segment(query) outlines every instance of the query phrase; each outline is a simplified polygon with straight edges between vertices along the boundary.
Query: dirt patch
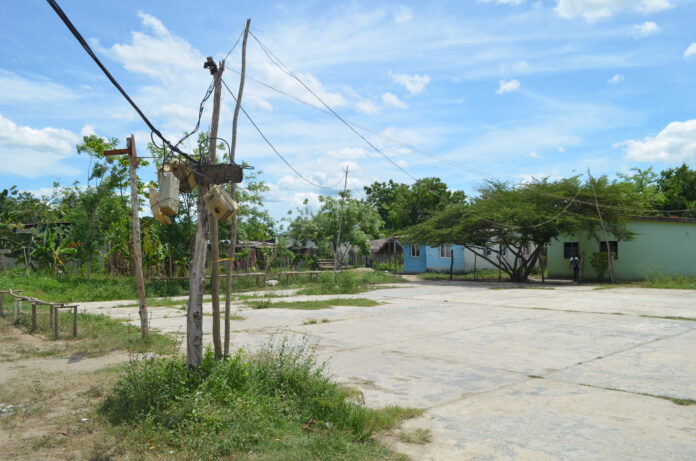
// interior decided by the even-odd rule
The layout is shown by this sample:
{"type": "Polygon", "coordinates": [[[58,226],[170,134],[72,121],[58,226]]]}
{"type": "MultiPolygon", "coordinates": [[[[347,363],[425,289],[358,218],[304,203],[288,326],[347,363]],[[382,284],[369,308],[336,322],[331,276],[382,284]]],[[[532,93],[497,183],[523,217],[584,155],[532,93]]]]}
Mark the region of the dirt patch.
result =
{"type": "Polygon", "coordinates": [[[86,357],[80,354],[66,354],[67,346],[65,341],[50,341],[22,332],[0,319],[0,342],[2,349],[0,360],[0,443],[3,459],[90,459],[103,442],[108,442],[110,438],[103,430],[93,409],[112,385],[119,368],[115,366],[126,362],[129,358],[128,353],[118,352],[96,357],[86,357]]]}

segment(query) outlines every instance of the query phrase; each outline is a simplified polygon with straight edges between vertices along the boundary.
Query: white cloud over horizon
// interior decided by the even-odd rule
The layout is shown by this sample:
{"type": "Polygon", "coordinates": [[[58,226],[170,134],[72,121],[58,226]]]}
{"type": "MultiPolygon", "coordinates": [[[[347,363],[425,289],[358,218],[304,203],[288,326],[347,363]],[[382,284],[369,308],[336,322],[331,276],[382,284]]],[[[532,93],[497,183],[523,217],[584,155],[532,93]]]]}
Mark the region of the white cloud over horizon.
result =
{"type": "Polygon", "coordinates": [[[496,93],[500,95],[508,93],[517,91],[520,89],[521,85],[519,81],[515,79],[509,80],[499,80],[499,87],[496,93]]]}
{"type": "Polygon", "coordinates": [[[634,25],[633,28],[634,35],[639,38],[644,38],[654,34],[660,32],[661,28],[654,22],[650,21],[647,21],[640,24],[634,25]]]}
{"type": "Polygon", "coordinates": [[[625,147],[626,158],[630,160],[646,162],[679,163],[683,162],[696,163],[696,118],[682,122],[671,122],[659,133],[653,137],[648,136],[641,140],[629,140],[615,144],[615,147],[625,147]]]}
{"type": "Polygon", "coordinates": [[[53,176],[63,174],[69,175],[77,173],[76,169],[63,163],[67,159],[75,155],[75,146],[80,140],[79,136],[67,130],[48,127],[38,129],[27,126],[19,126],[11,120],[0,114],[0,172],[7,173],[27,178],[36,178],[47,175],[53,176]]]}
{"type": "Polygon", "coordinates": [[[683,53],[684,60],[685,59],[687,59],[694,55],[696,55],[696,42],[692,42],[683,53]]]}
{"type": "Polygon", "coordinates": [[[391,73],[390,75],[394,82],[404,87],[409,93],[413,95],[422,92],[431,80],[430,76],[426,75],[422,75],[416,74],[412,75],[396,73],[391,73]]]}
{"type": "Polygon", "coordinates": [[[616,85],[624,80],[625,76],[621,74],[615,74],[615,75],[611,77],[608,81],[608,83],[616,85]]]}
{"type": "Polygon", "coordinates": [[[403,109],[408,108],[408,105],[402,101],[395,95],[393,93],[387,92],[382,95],[382,102],[387,106],[403,109]]]}
{"type": "Polygon", "coordinates": [[[555,11],[560,16],[566,19],[571,19],[577,17],[582,17],[589,22],[594,22],[612,17],[612,16],[621,12],[627,12],[647,14],[664,10],[672,7],[670,0],[557,0],[555,11]]]}

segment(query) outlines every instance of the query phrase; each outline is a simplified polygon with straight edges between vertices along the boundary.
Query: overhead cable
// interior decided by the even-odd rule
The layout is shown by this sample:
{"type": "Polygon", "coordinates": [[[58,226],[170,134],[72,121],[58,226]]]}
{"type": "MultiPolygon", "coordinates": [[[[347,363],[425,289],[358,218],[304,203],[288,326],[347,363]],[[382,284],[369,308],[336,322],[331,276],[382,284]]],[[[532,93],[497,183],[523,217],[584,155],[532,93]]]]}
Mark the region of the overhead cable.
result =
{"type": "Polygon", "coordinates": [[[358,131],[342,117],[337,113],[318,95],[293,72],[288,68],[263,45],[253,32],[249,32],[259,45],[268,58],[279,68],[288,75],[297,81],[309,92],[329,111],[338,119],[372,148],[383,157],[410,178],[415,181],[419,180],[411,174],[383,152],[358,131]]]}
{"type": "MultiPolygon", "coordinates": [[[[335,186],[331,187],[323,186],[312,181],[306,177],[295,168],[274,146],[261,130],[241,104],[240,103],[240,108],[246,117],[260,135],[278,157],[299,177],[312,186],[320,189],[331,190],[335,190],[335,186]]],[[[223,78],[222,83],[228,92],[236,102],[236,98],[232,91],[223,78]]]]}
{"type": "Polygon", "coordinates": [[[183,156],[192,162],[199,163],[199,161],[181,150],[162,135],[162,134],[152,123],[116,80],[109,71],[102,63],[93,51],[89,45],[55,0],[47,0],[48,3],[64,23],[87,53],[96,63],[111,82],[129,103],[154,134],[158,137],[173,151],[183,156]]]}

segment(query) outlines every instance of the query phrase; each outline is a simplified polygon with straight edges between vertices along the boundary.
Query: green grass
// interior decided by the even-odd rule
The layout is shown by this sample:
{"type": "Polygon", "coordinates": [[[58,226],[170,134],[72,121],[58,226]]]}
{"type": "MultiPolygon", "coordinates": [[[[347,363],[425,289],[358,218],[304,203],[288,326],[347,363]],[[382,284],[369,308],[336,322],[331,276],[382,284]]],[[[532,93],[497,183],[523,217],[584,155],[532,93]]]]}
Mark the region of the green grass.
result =
{"type": "Polygon", "coordinates": [[[640,287],[651,288],[680,289],[696,289],[696,277],[692,276],[677,276],[655,275],[647,275],[643,281],[639,282],[640,287]]]}
{"type": "MultiPolygon", "coordinates": [[[[60,315],[59,327],[60,325],[59,338],[63,340],[68,339],[65,349],[57,352],[62,353],[77,353],[94,356],[118,350],[136,353],[153,352],[159,354],[168,355],[174,353],[177,347],[177,342],[170,336],[151,331],[147,339],[143,340],[140,333],[140,328],[106,316],[84,313],[78,313],[78,334],[77,338],[72,338],[72,312],[62,311],[60,315]]],[[[47,339],[53,339],[53,333],[49,325],[49,311],[47,306],[37,306],[37,329],[35,333],[43,336],[47,339]]],[[[31,319],[30,310],[25,309],[14,324],[28,333],[31,328],[31,319]]],[[[52,351],[51,355],[58,355],[52,351]]],[[[8,317],[3,321],[9,321],[8,317]]]]}
{"type": "Polygon", "coordinates": [[[277,308],[286,309],[309,310],[314,310],[325,309],[336,306],[348,306],[371,307],[379,305],[379,302],[365,298],[334,298],[332,299],[301,301],[282,301],[274,302],[264,299],[247,302],[247,305],[255,309],[277,308]]]}
{"type": "MultiPolygon", "coordinates": [[[[96,274],[91,278],[73,275],[60,275],[33,273],[26,277],[19,271],[0,271],[0,290],[24,290],[24,294],[50,302],[103,301],[136,299],[137,295],[134,280],[130,277],[110,277],[96,274]]],[[[267,279],[276,279],[279,283],[274,287],[268,287],[257,283],[254,277],[233,278],[233,290],[234,294],[262,289],[267,291],[291,288],[303,288],[302,294],[346,294],[363,292],[369,290],[372,284],[402,282],[401,277],[378,271],[344,271],[336,274],[329,272],[320,274],[318,278],[311,279],[307,276],[293,276],[288,279],[276,273],[269,273],[267,279]]],[[[188,294],[188,280],[152,281],[146,281],[146,293],[149,298],[184,296],[188,294]]],[[[152,306],[175,306],[182,301],[172,300],[164,301],[152,300],[152,306]]]]}
{"type": "MultiPolygon", "coordinates": [[[[498,280],[498,271],[491,269],[482,270],[476,271],[476,276],[474,279],[474,273],[472,272],[464,274],[453,274],[453,280],[498,280]]],[[[417,275],[417,277],[423,280],[437,281],[442,280],[449,280],[449,273],[426,272],[417,275]]],[[[502,279],[506,280],[508,276],[504,273],[502,273],[502,279]]]]}
{"type": "Polygon", "coordinates": [[[402,442],[406,443],[417,444],[424,444],[432,442],[432,435],[431,430],[427,429],[418,428],[410,431],[402,431],[397,434],[397,439],[402,442]]]}
{"type": "Polygon", "coordinates": [[[403,456],[394,454],[374,440],[374,435],[398,426],[403,419],[421,415],[421,410],[396,407],[372,409],[355,402],[355,392],[332,381],[315,361],[314,352],[305,345],[291,346],[283,339],[251,357],[241,351],[226,361],[216,361],[209,351],[199,369],[189,370],[182,359],[155,359],[131,363],[100,408],[100,413],[128,448],[155,457],[204,460],[229,459],[246,460],[404,460],[403,456]]]}
{"type": "Polygon", "coordinates": [[[372,289],[374,285],[386,283],[400,283],[405,281],[402,277],[389,273],[374,271],[344,271],[336,273],[328,272],[319,275],[317,282],[309,286],[298,291],[297,294],[304,295],[347,294],[361,293],[372,289]]]}

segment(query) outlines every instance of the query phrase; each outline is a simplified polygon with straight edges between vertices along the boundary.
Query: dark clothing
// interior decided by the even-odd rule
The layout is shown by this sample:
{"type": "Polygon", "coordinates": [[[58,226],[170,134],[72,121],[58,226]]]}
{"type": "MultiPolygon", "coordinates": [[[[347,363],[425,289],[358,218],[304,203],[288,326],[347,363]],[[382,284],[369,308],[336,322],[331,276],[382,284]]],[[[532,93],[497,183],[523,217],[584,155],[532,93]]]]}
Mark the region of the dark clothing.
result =
{"type": "Polygon", "coordinates": [[[574,274],[573,279],[576,282],[580,281],[579,280],[579,276],[580,266],[579,260],[577,256],[574,256],[570,258],[570,264],[574,274]]]}

